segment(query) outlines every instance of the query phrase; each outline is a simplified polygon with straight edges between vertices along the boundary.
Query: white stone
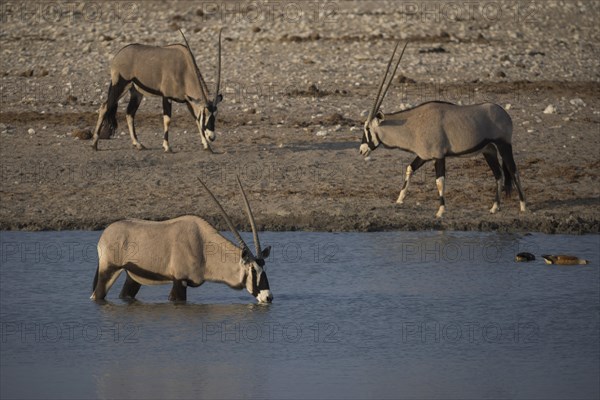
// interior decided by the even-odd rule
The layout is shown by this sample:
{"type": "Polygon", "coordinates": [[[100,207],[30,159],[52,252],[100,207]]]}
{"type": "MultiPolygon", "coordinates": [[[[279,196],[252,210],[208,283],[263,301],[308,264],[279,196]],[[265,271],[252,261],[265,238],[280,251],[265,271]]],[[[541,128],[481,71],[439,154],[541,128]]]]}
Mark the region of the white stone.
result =
{"type": "Polygon", "coordinates": [[[586,103],[580,98],[574,98],[569,101],[572,105],[580,107],[586,107],[586,103]]]}
{"type": "Polygon", "coordinates": [[[554,106],[553,105],[549,105],[544,109],[543,113],[546,114],[555,114],[556,112],[556,110],[554,106]]]}
{"type": "Polygon", "coordinates": [[[33,135],[35,134],[35,130],[33,128],[29,128],[28,133],[28,134],[33,135]]]}

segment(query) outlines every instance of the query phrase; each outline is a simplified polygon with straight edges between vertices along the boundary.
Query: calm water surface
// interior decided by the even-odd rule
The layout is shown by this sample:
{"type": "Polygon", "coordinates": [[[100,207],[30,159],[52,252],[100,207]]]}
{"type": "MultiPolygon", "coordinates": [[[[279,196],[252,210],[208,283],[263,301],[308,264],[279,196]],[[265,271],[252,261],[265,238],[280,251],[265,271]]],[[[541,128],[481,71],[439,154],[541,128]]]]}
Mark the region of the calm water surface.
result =
{"type": "Polygon", "coordinates": [[[272,305],[258,307],[248,293],[212,283],[188,290],[188,304],[168,304],[169,286],[141,287],[137,302],[130,304],[117,299],[124,277],[109,292],[107,305],[89,301],[96,264],[96,244],[101,232],[2,232],[0,278],[1,398],[238,398],[242,397],[315,398],[599,398],[599,236],[510,235],[444,232],[394,233],[263,233],[261,242],[274,246],[267,268],[274,300],[272,305]],[[545,265],[541,259],[530,263],[514,263],[514,255],[518,252],[575,254],[592,262],[588,265],[572,266],[545,265]]]}

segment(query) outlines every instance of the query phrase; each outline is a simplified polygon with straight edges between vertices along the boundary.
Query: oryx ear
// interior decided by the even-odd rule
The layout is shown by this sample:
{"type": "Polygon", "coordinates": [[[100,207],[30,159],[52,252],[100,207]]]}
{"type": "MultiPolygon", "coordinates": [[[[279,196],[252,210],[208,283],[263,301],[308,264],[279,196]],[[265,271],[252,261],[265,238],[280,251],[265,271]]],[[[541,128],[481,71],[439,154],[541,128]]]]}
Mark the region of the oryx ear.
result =
{"type": "Polygon", "coordinates": [[[223,100],[223,98],[222,94],[218,94],[216,97],[216,101],[215,105],[219,103],[223,100]]]}
{"type": "Polygon", "coordinates": [[[384,119],[384,115],[382,111],[380,110],[379,110],[376,115],[376,119],[380,120],[378,121],[383,121],[384,119]]]}
{"type": "Polygon", "coordinates": [[[244,248],[242,251],[241,257],[244,262],[247,263],[251,261],[252,261],[253,257],[249,249],[248,248],[244,248]]]}
{"type": "Polygon", "coordinates": [[[261,258],[264,259],[268,258],[270,254],[271,248],[271,246],[269,246],[262,250],[261,254],[261,258]]]}

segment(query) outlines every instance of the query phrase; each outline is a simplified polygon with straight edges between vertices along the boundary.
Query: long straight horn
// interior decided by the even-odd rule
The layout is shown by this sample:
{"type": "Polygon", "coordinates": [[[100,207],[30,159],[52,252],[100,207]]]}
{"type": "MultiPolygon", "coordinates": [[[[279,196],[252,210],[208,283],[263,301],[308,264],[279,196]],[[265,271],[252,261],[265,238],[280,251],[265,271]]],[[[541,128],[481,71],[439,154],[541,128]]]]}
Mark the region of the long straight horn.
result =
{"type": "Polygon", "coordinates": [[[397,50],[400,41],[398,41],[395,46],[394,51],[387,65],[386,71],[382,78],[382,80],[380,84],[371,109],[367,118],[367,125],[371,121],[373,117],[376,113],[378,109],[379,98],[384,84],[386,79],[389,72],[390,67],[397,50]]]}
{"type": "Polygon", "coordinates": [[[208,104],[208,89],[206,84],[197,65],[194,55],[184,34],[180,28],[179,31],[181,34],[192,59],[196,74],[201,86],[201,93],[202,99],[205,104],[208,104]]]}
{"type": "Polygon", "coordinates": [[[221,35],[223,28],[221,28],[219,32],[218,56],[216,84],[214,96],[214,101],[213,105],[216,105],[218,96],[219,96],[220,85],[221,65],[221,35]]]}
{"type": "Polygon", "coordinates": [[[247,197],[240,181],[239,176],[236,175],[236,178],[243,197],[244,202],[246,210],[250,223],[253,235],[254,242],[256,250],[256,256],[259,257],[261,256],[261,247],[258,235],[256,228],[255,221],[247,197]]]}
{"type": "Polygon", "coordinates": [[[393,80],[398,67],[408,43],[409,42],[406,42],[403,48],[399,58],[397,62],[389,80],[388,81],[387,85],[382,94],[379,103],[377,104],[376,111],[380,108],[382,103],[393,80]]]}
{"type": "Polygon", "coordinates": [[[204,188],[221,211],[222,215],[230,230],[238,241],[240,246],[244,249],[250,251],[249,248],[240,235],[231,221],[229,217],[220,203],[214,195],[201,179],[198,176],[197,178],[204,188]]]}

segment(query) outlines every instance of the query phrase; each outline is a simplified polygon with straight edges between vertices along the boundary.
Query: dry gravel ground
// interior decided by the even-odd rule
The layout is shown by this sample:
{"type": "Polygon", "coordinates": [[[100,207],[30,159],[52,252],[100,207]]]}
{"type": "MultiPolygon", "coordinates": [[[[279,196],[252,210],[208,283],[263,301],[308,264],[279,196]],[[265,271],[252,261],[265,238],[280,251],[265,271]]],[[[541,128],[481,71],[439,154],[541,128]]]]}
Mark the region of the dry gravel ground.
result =
{"type": "Polygon", "coordinates": [[[404,3],[377,1],[343,2],[126,2],[72,3],[3,2],[0,32],[2,103],[0,118],[1,189],[0,229],[99,229],[120,218],[166,219],[184,214],[197,214],[225,229],[217,211],[197,183],[196,176],[203,176],[240,226],[248,229],[234,177],[239,174],[247,188],[261,230],[343,230],[434,229],[528,231],[572,233],[599,232],[600,112],[598,2],[418,2],[404,3]],[[513,144],[530,211],[520,214],[516,195],[504,201],[501,213],[490,215],[495,182],[482,156],[447,161],[447,213],[441,221],[433,217],[438,205],[433,164],[426,164],[415,176],[404,206],[395,204],[411,154],[395,150],[378,149],[367,162],[358,155],[362,124],[395,39],[410,39],[399,73],[382,108],[389,112],[434,99],[466,104],[492,101],[508,107],[514,123],[513,144]],[[87,141],[71,137],[71,132],[92,127],[108,86],[110,57],[124,45],[133,42],[161,45],[180,41],[178,27],[184,28],[209,87],[213,88],[217,30],[224,26],[222,86],[225,99],[219,110],[215,155],[202,151],[198,133],[184,105],[175,105],[171,133],[172,155],[162,152],[162,110],[158,98],[145,98],[136,118],[139,138],[149,149],[140,152],[131,147],[124,118],[126,98],[121,101],[118,135],[99,143],[100,151],[93,153],[87,141]],[[552,104],[552,113],[543,113],[552,104]]]}

